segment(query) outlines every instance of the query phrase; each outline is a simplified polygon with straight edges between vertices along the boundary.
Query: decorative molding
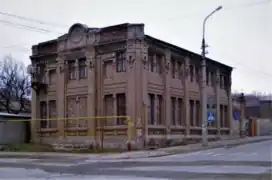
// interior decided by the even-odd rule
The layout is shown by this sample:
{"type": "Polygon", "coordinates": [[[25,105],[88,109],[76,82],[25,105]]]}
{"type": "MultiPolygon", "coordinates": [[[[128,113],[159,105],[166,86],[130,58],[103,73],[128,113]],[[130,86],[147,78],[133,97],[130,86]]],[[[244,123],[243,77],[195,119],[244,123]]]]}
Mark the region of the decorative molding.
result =
{"type": "Polygon", "coordinates": [[[90,69],[93,69],[94,67],[94,58],[92,57],[90,58],[89,59],[89,63],[88,64],[90,69]]]}
{"type": "Polygon", "coordinates": [[[185,74],[185,77],[188,77],[189,75],[189,66],[187,64],[185,67],[185,72],[184,70],[185,74]]]}
{"type": "Polygon", "coordinates": [[[134,58],[130,55],[128,59],[128,61],[129,65],[133,65],[135,60],[135,58],[134,58]]]}
{"type": "Polygon", "coordinates": [[[146,65],[148,63],[147,56],[145,54],[142,59],[143,64],[146,65]]]}
{"type": "Polygon", "coordinates": [[[217,86],[218,85],[220,84],[220,76],[217,75],[216,78],[216,82],[215,80],[217,86]]]}
{"type": "Polygon", "coordinates": [[[65,71],[65,68],[68,63],[66,60],[64,63],[58,63],[59,69],[61,74],[62,73],[65,71]]]}
{"type": "Polygon", "coordinates": [[[167,74],[170,69],[170,59],[167,59],[164,55],[163,58],[165,62],[165,71],[167,74]]]}

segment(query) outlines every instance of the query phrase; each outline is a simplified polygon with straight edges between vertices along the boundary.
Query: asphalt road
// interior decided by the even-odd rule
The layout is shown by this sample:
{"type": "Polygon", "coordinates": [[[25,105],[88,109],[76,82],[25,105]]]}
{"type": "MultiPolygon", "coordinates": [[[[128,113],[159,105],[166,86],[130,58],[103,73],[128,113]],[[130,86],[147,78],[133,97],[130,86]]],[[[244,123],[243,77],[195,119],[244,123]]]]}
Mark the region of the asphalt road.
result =
{"type": "Polygon", "coordinates": [[[215,179],[220,180],[272,180],[272,141],[263,141],[265,142],[244,145],[227,149],[221,148],[197,152],[185,154],[180,154],[154,158],[117,160],[104,160],[68,159],[8,159],[0,158],[0,179],[41,179],[52,179],[66,180],[85,179],[104,180],[108,179],[117,180],[156,180],[164,180],[168,179],[185,180],[211,180],[215,179]]]}

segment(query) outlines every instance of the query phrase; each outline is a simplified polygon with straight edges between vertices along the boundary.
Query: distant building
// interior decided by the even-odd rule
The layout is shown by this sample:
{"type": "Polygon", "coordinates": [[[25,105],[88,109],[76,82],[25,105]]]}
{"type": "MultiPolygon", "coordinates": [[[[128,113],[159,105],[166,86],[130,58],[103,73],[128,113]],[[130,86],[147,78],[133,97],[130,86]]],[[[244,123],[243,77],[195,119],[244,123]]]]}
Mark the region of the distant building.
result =
{"type": "MultiPolygon", "coordinates": [[[[272,103],[271,96],[264,96],[252,94],[245,94],[245,117],[248,118],[272,118],[272,103]]],[[[235,97],[239,95],[234,95],[235,97]]]]}
{"type": "Polygon", "coordinates": [[[65,136],[72,141],[77,142],[92,141],[97,144],[104,143],[104,147],[109,144],[124,145],[127,140],[127,125],[124,118],[115,118],[95,120],[95,117],[110,116],[114,115],[121,116],[130,115],[132,122],[131,136],[135,143],[135,147],[141,148],[152,140],[161,145],[167,140],[180,141],[184,139],[201,139],[202,120],[201,111],[207,104],[201,104],[201,94],[203,85],[207,89],[208,97],[214,97],[217,110],[216,122],[208,124],[208,132],[211,138],[230,135],[232,116],[231,78],[232,68],[223,64],[207,58],[207,82],[201,81],[202,56],[144,34],[144,24],[123,24],[101,28],[90,28],[81,24],[74,24],[67,33],[51,41],[43,42],[33,46],[31,60],[33,66],[28,68],[33,77],[32,84],[37,87],[32,93],[32,118],[44,119],[55,118],[70,118],[64,122],[60,121],[32,121],[33,137],[43,138],[43,142],[53,143],[57,141],[60,136],[65,136]],[[88,117],[83,119],[78,117],[88,117]]]}

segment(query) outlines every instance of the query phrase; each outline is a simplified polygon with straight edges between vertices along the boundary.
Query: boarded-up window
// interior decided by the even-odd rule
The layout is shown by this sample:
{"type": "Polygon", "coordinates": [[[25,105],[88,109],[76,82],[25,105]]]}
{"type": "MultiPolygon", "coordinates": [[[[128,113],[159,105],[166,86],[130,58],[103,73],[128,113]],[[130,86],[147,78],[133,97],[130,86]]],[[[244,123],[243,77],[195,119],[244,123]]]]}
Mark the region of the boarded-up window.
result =
{"type": "MultiPolygon", "coordinates": [[[[120,93],[122,94],[116,94],[117,112],[117,116],[126,116],[126,97],[125,93],[120,93]]],[[[127,120],[123,117],[119,117],[118,119],[117,117],[117,125],[123,125],[125,124],[125,120],[127,120]]]]}
{"type": "Polygon", "coordinates": [[[192,65],[189,66],[189,71],[190,81],[193,82],[194,82],[194,66],[192,65]]]}
{"type": "Polygon", "coordinates": [[[87,101],[87,97],[78,97],[78,108],[80,120],[79,118],[78,122],[79,120],[78,125],[80,127],[88,127],[88,119],[86,118],[85,120],[85,117],[87,117],[87,101]]]}
{"type": "Polygon", "coordinates": [[[182,79],[182,64],[179,60],[177,63],[178,77],[180,79],[182,79]]]}
{"type": "Polygon", "coordinates": [[[148,111],[148,123],[152,125],[156,124],[155,123],[155,95],[153,94],[148,94],[149,98],[148,111]]]}
{"type": "Polygon", "coordinates": [[[86,58],[82,58],[78,60],[79,74],[79,79],[83,79],[87,78],[87,69],[86,58]]]}
{"type": "Polygon", "coordinates": [[[56,120],[57,116],[56,101],[54,100],[50,100],[49,103],[49,120],[50,118],[49,123],[49,127],[52,128],[57,128],[57,118],[56,120]]]}
{"type": "Polygon", "coordinates": [[[155,69],[154,64],[153,58],[153,54],[148,54],[148,71],[153,72],[154,72],[155,69]]]}
{"type": "Polygon", "coordinates": [[[55,85],[57,80],[56,71],[55,69],[51,70],[49,72],[49,84],[51,85],[55,85]]]}
{"type": "Polygon", "coordinates": [[[181,98],[178,98],[178,102],[177,113],[177,124],[179,125],[183,125],[182,123],[183,119],[182,121],[183,109],[183,105],[182,107],[183,102],[181,98]]]}
{"type": "MultiPolygon", "coordinates": [[[[114,114],[114,109],[113,104],[114,106],[113,102],[114,103],[113,99],[113,95],[105,95],[104,100],[105,112],[105,116],[113,116],[114,114]]],[[[105,123],[105,125],[107,125],[111,126],[115,125],[114,120],[115,119],[107,119],[105,123]]]]}
{"type": "Polygon", "coordinates": [[[75,127],[77,126],[77,122],[76,118],[77,114],[77,109],[76,98],[74,97],[68,97],[67,100],[67,118],[66,127],[71,128],[71,127],[75,127]]]}
{"type": "Polygon", "coordinates": [[[75,80],[76,78],[76,68],[75,64],[76,66],[75,61],[69,61],[68,64],[68,76],[69,80],[75,80]]]}
{"type": "Polygon", "coordinates": [[[177,62],[173,59],[171,59],[171,74],[172,78],[175,78],[176,76],[176,64],[175,63],[177,62]]]}
{"type": "Polygon", "coordinates": [[[160,74],[161,72],[162,74],[162,62],[163,64],[162,59],[163,61],[162,55],[156,55],[156,65],[157,69],[156,67],[156,72],[160,74]]]}
{"type": "Polygon", "coordinates": [[[117,52],[116,55],[116,72],[125,72],[126,70],[126,59],[125,54],[126,56],[125,52],[117,52]]]}
{"type": "Polygon", "coordinates": [[[41,119],[40,123],[40,127],[43,128],[47,128],[48,124],[47,119],[47,103],[45,101],[41,101],[40,104],[40,119],[41,119]]]}
{"type": "Polygon", "coordinates": [[[190,122],[190,125],[193,126],[194,126],[194,100],[190,100],[189,102],[190,108],[189,107],[190,111],[190,120],[189,118],[190,122]]]}
{"type": "Polygon", "coordinates": [[[109,79],[107,78],[112,78],[113,72],[113,68],[112,63],[113,65],[112,61],[105,61],[103,67],[104,65],[103,70],[104,78],[109,79]]]}
{"type": "Polygon", "coordinates": [[[222,127],[226,126],[224,124],[224,106],[222,105],[220,105],[220,126],[222,127]]]}
{"type": "Polygon", "coordinates": [[[158,117],[157,123],[161,125],[163,122],[163,97],[160,95],[156,96],[158,97],[158,102],[157,113],[158,114],[157,117],[158,115],[157,119],[158,117]]]}
{"type": "Polygon", "coordinates": [[[224,107],[224,115],[225,127],[229,127],[229,119],[228,116],[229,118],[228,113],[228,107],[226,104],[224,107]]]}
{"type": "Polygon", "coordinates": [[[200,105],[200,101],[196,101],[196,106],[195,104],[196,110],[196,126],[200,127],[201,125],[201,118],[200,114],[201,112],[200,105]]]}
{"type": "Polygon", "coordinates": [[[201,69],[198,67],[196,67],[195,70],[196,82],[199,83],[200,81],[201,73],[201,69]]]}
{"type": "Polygon", "coordinates": [[[215,73],[211,71],[210,73],[211,79],[211,86],[214,86],[215,84],[215,73]]]}
{"type": "Polygon", "coordinates": [[[172,122],[171,120],[172,123],[170,124],[175,125],[176,125],[176,98],[175,97],[171,97],[171,113],[172,119],[171,117],[172,122]]]}

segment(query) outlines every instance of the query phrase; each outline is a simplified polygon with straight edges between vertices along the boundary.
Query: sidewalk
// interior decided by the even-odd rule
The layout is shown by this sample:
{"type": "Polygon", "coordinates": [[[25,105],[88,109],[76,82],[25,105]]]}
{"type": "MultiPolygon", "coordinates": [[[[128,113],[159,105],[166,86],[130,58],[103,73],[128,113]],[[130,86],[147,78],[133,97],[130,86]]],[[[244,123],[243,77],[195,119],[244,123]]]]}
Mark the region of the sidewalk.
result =
{"type": "Polygon", "coordinates": [[[97,154],[87,154],[65,153],[44,153],[38,152],[40,153],[17,152],[0,152],[0,158],[23,158],[48,159],[52,158],[57,159],[65,158],[74,159],[83,159],[102,160],[125,159],[132,159],[163,156],[179,153],[182,153],[202,150],[214,148],[218,148],[226,146],[233,146],[264,141],[268,140],[272,140],[272,136],[260,136],[258,137],[247,137],[242,139],[228,140],[223,140],[219,141],[209,142],[208,147],[204,147],[200,144],[192,144],[183,146],[179,146],[157,149],[158,150],[142,151],[136,151],[120,153],[97,154]]]}

